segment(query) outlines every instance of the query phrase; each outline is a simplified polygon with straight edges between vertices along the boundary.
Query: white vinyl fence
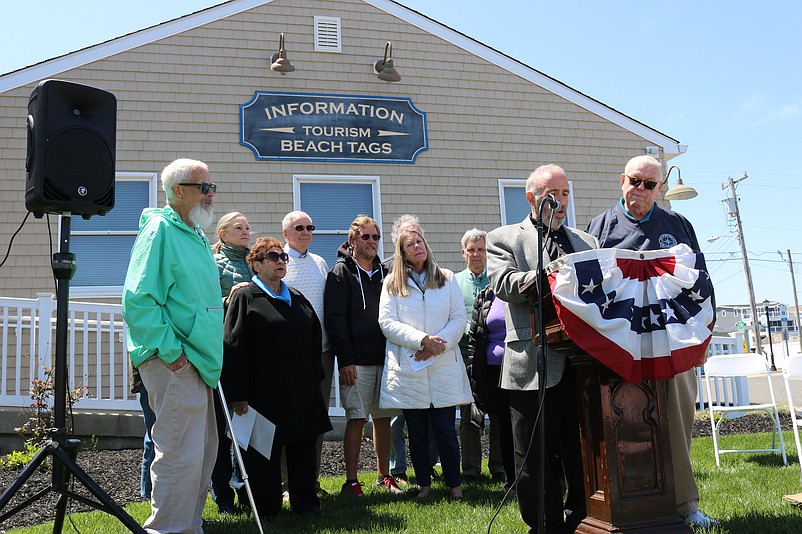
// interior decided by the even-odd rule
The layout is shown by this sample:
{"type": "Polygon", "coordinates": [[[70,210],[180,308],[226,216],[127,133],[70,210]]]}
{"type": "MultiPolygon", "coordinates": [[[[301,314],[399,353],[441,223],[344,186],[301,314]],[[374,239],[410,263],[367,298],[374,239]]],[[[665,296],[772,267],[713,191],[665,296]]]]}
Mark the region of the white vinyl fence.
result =
{"type": "MultiPolygon", "coordinates": [[[[120,305],[70,301],[67,352],[68,386],[70,390],[85,387],[88,395],[75,404],[75,408],[112,411],[140,410],[137,396],[130,393],[129,384],[131,371],[125,343],[126,327],[122,319],[120,305]]],[[[54,295],[40,292],[35,299],[0,297],[0,407],[24,407],[31,404],[30,391],[32,378],[44,379],[45,367],[55,367],[56,303],[54,295]]],[[[344,415],[339,400],[339,385],[335,375],[330,415],[344,415]]]]}

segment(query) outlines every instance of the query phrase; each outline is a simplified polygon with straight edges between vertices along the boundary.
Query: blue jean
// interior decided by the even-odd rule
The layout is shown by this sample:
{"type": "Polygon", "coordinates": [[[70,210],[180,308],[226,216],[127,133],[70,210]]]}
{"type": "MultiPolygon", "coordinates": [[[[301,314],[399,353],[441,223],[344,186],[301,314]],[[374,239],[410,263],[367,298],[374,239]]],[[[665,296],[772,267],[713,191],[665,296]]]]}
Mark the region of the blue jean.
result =
{"type": "MultiPolygon", "coordinates": [[[[231,439],[227,436],[227,423],[218,392],[214,392],[214,405],[218,438],[218,447],[216,459],[211,479],[213,499],[218,506],[234,506],[235,492],[231,485],[233,483],[234,487],[238,488],[242,487],[241,475],[236,460],[236,456],[231,439]]],[[[247,500],[240,499],[241,503],[247,501],[247,500]]]]}
{"type": "Polygon", "coordinates": [[[449,407],[421,409],[417,410],[404,410],[409,432],[410,454],[415,471],[417,484],[422,487],[431,485],[431,467],[434,463],[431,458],[430,451],[431,436],[434,435],[441,462],[444,482],[448,487],[453,488],[461,485],[460,466],[460,452],[455,425],[456,411],[456,406],[449,407]]]}
{"type": "MultiPolygon", "coordinates": [[[[391,440],[390,463],[390,474],[394,476],[397,475],[406,474],[407,467],[406,438],[404,430],[406,425],[406,421],[403,414],[391,418],[391,440]]],[[[439,457],[436,442],[434,438],[434,433],[430,431],[429,450],[430,459],[433,465],[439,461],[439,457]]]]}
{"type": "Polygon", "coordinates": [[[141,475],[140,494],[143,498],[150,499],[152,488],[152,484],[150,476],[150,468],[155,455],[155,449],[151,437],[151,430],[155,422],[156,416],[149,404],[148,393],[143,383],[139,391],[139,400],[144,417],[145,433],[143,443],[143,454],[141,466],[141,475]]]}

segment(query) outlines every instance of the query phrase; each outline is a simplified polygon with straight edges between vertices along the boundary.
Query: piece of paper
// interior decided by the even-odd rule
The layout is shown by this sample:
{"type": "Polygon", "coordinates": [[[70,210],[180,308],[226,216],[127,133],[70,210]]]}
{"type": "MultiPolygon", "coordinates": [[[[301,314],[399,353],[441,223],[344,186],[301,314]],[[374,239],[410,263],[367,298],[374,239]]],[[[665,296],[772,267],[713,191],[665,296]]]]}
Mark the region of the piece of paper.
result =
{"type": "Polygon", "coordinates": [[[232,412],[232,429],[239,445],[243,450],[247,451],[256,418],[257,412],[250,408],[244,415],[238,415],[232,412]]]}
{"type": "Polygon", "coordinates": [[[253,410],[256,415],[250,439],[250,445],[252,446],[266,458],[270,459],[276,427],[275,424],[251,408],[249,408],[249,412],[253,410]]]}
{"type": "Polygon", "coordinates": [[[248,411],[242,415],[233,414],[232,421],[232,425],[238,444],[243,450],[247,450],[249,446],[253,446],[256,450],[268,459],[270,459],[275,432],[275,424],[257,412],[254,408],[249,406],[248,411]]]}
{"type": "Polygon", "coordinates": [[[431,365],[435,362],[435,357],[432,357],[426,360],[419,361],[415,360],[415,355],[417,351],[405,347],[401,347],[402,356],[403,355],[407,358],[411,366],[413,371],[417,373],[421,370],[431,365]]]}

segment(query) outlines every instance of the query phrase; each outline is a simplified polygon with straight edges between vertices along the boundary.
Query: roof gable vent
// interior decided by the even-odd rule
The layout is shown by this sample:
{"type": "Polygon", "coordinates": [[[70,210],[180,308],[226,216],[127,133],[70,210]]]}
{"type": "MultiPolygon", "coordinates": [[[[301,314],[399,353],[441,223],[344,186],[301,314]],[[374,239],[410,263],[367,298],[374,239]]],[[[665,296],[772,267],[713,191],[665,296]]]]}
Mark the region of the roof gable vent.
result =
{"type": "Polygon", "coordinates": [[[335,17],[314,16],[315,42],[315,51],[330,52],[341,52],[340,17],[335,17]]]}

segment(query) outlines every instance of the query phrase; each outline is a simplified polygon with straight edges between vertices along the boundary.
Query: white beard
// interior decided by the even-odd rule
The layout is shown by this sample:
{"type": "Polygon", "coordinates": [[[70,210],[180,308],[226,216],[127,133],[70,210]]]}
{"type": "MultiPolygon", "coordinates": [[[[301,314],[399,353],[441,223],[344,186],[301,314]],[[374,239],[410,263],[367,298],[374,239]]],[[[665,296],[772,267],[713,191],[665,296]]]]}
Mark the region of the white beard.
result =
{"type": "Polygon", "coordinates": [[[205,208],[202,202],[191,209],[188,215],[191,222],[202,229],[204,229],[210,225],[214,220],[213,207],[205,208]]]}

